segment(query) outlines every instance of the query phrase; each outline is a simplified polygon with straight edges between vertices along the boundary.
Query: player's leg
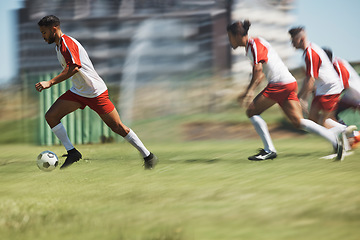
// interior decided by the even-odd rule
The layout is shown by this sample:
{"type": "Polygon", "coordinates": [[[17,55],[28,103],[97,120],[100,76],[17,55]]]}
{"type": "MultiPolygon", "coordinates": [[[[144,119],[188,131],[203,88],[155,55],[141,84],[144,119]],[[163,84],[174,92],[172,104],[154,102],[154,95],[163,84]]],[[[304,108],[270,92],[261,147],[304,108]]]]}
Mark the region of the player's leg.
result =
{"type": "Polygon", "coordinates": [[[287,117],[293,125],[294,126],[297,128],[301,128],[301,124],[300,122],[303,117],[301,105],[299,100],[286,100],[280,104],[280,106],[287,117]]]}
{"type": "Polygon", "coordinates": [[[277,154],[269,132],[268,127],[265,121],[261,118],[260,114],[275,104],[276,103],[273,99],[268,98],[261,94],[259,94],[253,101],[249,106],[246,112],[247,115],[250,119],[256,131],[261,138],[265,149],[261,149],[259,153],[255,155],[248,158],[250,160],[256,160],[254,161],[260,160],[271,159],[276,158],[277,154]]]}
{"type": "Polygon", "coordinates": [[[311,105],[309,112],[309,120],[313,121],[318,124],[323,125],[323,122],[321,120],[321,115],[320,113],[321,109],[321,105],[318,103],[314,103],[314,101],[311,105]]]}
{"type": "Polygon", "coordinates": [[[74,147],[69,138],[65,128],[61,122],[62,118],[72,112],[82,107],[81,103],[73,101],[58,99],[50,108],[45,115],[45,119],[51,128],[52,131],[62,143],[67,151],[68,152],[67,157],[64,163],[60,168],[61,169],[69,166],[73,163],[77,161],[82,158],[81,153],[74,147]]]}
{"type": "Polygon", "coordinates": [[[318,135],[322,137],[331,143],[333,147],[337,154],[337,160],[343,159],[344,141],[342,136],[340,137],[336,134],[328,129],[318,124],[311,120],[305,119],[303,118],[302,113],[300,102],[296,100],[286,100],[280,105],[285,113],[293,124],[295,126],[304,130],[318,135]]]}
{"type": "Polygon", "coordinates": [[[327,129],[311,120],[305,119],[303,117],[300,102],[295,100],[286,100],[281,105],[281,107],[284,112],[289,119],[295,127],[302,129],[309,132],[314,133],[324,138],[331,143],[336,150],[338,142],[337,141],[336,134],[327,129]]]}
{"type": "Polygon", "coordinates": [[[336,119],[338,120],[336,121],[343,123],[343,122],[340,117],[339,115],[344,111],[350,108],[352,106],[344,101],[345,95],[339,102],[334,114],[336,119]]]}
{"type": "Polygon", "coordinates": [[[129,128],[123,124],[118,113],[116,109],[114,108],[110,113],[104,114],[99,114],[99,115],[104,122],[110,127],[112,131],[120,135],[139,151],[142,156],[144,159],[144,165],[145,169],[152,169],[156,165],[158,160],[156,156],[147,149],[137,135],[129,128]]]}

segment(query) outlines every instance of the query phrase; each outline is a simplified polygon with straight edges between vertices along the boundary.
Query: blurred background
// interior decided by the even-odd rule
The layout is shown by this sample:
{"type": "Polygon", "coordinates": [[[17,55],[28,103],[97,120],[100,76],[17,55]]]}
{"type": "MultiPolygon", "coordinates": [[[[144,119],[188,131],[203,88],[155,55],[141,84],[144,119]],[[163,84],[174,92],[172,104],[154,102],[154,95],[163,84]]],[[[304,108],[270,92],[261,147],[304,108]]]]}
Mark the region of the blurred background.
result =
{"type": "MultiPolygon", "coordinates": [[[[52,78],[61,71],[53,45],[45,44],[36,23],[44,16],[52,14],[60,17],[62,32],[77,39],[86,49],[97,71],[108,85],[111,98],[117,107],[124,123],[146,134],[159,137],[172,135],[179,140],[193,140],[217,134],[214,125],[200,125],[205,122],[248,123],[244,114],[237,104],[236,99],[250,79],[251,67],[243,49],[231,50],[227,37],[226,26],[234,20],[249,19],[252,23],[249,34],[253,36],[262,36],[270,42],[301,84],[303,76],[302,53],[293,49],[287,32],[290,27],[301,25],[306,27],[310,40],[320,45],[332,48],[335,55],[348,60],[359,73],[360,54],[358,41],[360,35],[358,30],[360,2],[355,0],[334,1],[288,0],[46,0],[1,1],[0,42],[2,60],[0,74],[0,143],[24,143],[48,145],[59,144],[44,121],[44,113],[59,96],[72,86],[69,80],[40,94],[33,87],[36,82],[52,78]],[[168,132],[158,132],[159,127],[168,128],[168,132]]],[[[92,111],[86,109],[72,114],[63,120],[72,141],[77,144],[107,142],[118,140],[92,111]]],[[[285,127],[281,116],[272,118],[275,126],[285,127]]],[[[358,115],[349,114],[352,124],[359,124],[358,115]]],[[[223,125],[216,125],[219,131],[224,131],[223,125]]],[[[229,127],[228,132],[238,131],[229,127]]]]}

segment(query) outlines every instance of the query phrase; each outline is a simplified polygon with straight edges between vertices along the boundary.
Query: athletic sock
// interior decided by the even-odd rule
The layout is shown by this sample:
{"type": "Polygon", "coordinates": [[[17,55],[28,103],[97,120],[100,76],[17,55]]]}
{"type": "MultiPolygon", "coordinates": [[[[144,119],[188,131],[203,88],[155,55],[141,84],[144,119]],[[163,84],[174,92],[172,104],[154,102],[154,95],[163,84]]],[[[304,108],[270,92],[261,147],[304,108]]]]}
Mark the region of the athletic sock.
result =
{"type": "Polygon", "coordinates": [[[52,130],[52,131],[62,143],[67,151],[68,151],[75,148],[68,137],[66,130],[61,122],[50,130],[52,130]]]}
{"type": "Polygon", "coordinates": [[[302,129],[309,132],[314,133],[324,138],[330,142],[331,142],[334,147],[338,146],[337,145],[337,139],[335,133],[324,127],[310,120],[306,119],[301,119],[300,121],[300,125],[302,129]]]}
{"type": "Polygon", "coordinates": [[[264,145],[264,150],[269,153],[270,151],[275,152],[276,152],[276,150],[273,144],[266,122],[262,119],[260,115],[255,115],[250,118],[250,119],[256,131],[261,138],[264,145]]]}
{"type": "Polygon", "coordinates": [[[130,129],[130,132],[123,138],[126,140],[138,150],[141,154],[143,158],[148,157],[150,155],[150,151],[148,151],[144,145],[135,133],[130,129]]]}
{"type": "Polygon", "coordinates": [[[324,123],[327,127],[336,134],[340,134],[339,133],[344,131],[345,130],[347,126],[333,120],[334,119],[327,118],[324,123]]]}

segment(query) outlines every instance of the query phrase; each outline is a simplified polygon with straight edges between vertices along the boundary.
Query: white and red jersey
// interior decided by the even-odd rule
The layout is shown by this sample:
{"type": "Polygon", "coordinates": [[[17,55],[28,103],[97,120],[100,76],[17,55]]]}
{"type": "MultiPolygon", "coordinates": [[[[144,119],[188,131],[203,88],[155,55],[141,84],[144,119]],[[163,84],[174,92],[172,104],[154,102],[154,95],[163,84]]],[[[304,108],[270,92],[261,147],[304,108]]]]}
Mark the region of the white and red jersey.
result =
{"type": "Polygon", "coordinates": [[[288,84],[296,81],[296,80],[289,71],[281,59],[276,52],[272,47],[265,39],[259,37],[257,38],[249,38],[248,43],[246,47],[246,54],[254,66],[259,63],[263,63],[263,70],[266,77],[269,83],[275,83],[288,84]]]}
{"type": "Polygon", "coordinates": [[[351,102],[356,102],[358,105],[360,102],[360,78],[358,74],[355,70],[346,60],[338,58],[334,58],[333,65],[336,71],[339,75],[342,81],[342,83],[344,87],[344,89],[346,89],[345,93],[343,97],[347,100],[351,100],[351,102]]]}
{"type": "Polygon", "coordinates": [[[71,78],[73,85],[70,91],[83,97],[92,98],[99,96],[107,90],[107,87],[105,83],[97,73],[94,68],[92,63],[86,51],[80,43],[75,39],[66,35],[62,35],[60,39],[59,46],[55,47],[57,53],[57,57],[63,69],[67,66],[75,65],[79,68],[79,72],[75,73],[71,78]]]}
{"type": "Polygon", "coordinates": [[[339,94],[343,91],[343,87],[337,74],[331,62],[325,52],[320,47],[313,43],[310,43],[308,47],[305,50],[303,55],[305,60],[306,68],[306,75],[315,78],[315,85],[316,89],[315,94],[316,96],[327,95],[339,94]]]}

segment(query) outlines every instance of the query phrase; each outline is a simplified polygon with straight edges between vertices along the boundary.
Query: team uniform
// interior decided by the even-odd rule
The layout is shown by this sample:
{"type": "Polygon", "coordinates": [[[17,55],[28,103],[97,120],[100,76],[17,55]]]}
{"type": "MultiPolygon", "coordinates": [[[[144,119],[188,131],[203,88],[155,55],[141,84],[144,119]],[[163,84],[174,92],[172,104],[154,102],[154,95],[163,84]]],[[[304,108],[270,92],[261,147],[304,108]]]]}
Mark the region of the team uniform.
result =
{"type": "MultiPolygon", "coordinates": [[[[260,94],[275,101],[283,108],[283,104],[287,101],[291,100],[295,101],[299,101],[297,94],[297,82],[276,52],[267,41],[262,38],[249,38],[248,43],[246,46],[246,54],[251,61],[253,65],[262,63],[264,73],[268,81],[268,85],[266,87],[260,94]]],[[[247,159],[257,161],[267,159],[272,159],[277,157],[276,150],[272,142],[267,126],[266,122],[262,119],[260,115],[253,115],[250,119],[260,137],[261,137],[264,147],[257,155],[251,156],[247,159]]],[[[319,135],[330,141],[335,149],[342,149],[334,133],[310,120],[301,118],[300,121],[300,128],[319,135]]],[[[338,150],[338,158],[342,158],[342,151],[338,150]]]]}
{"type": "Polygon", "coordinates": [[[285,100],[294,100],[298,101],[297,94],[296,95],[297,88],[297,84],[296,80],[288,70],[287,68],[276,52],[266,40],[262,38],[258,37],[259,38],[250,38],[246,47],[246,54],[254,66],[259,63],[263,63],[263,71],[268,81],[267,87],[260,93],[269,98],[277,102],[281,106],[285,100]]]}
{"type": "MultiPolygon", "coordinates": [[[[349,108],[360,109],[360,78],[357,72],[353,68],[346,60],[338,58],[334,58],[333,65],[340,78],[344,88],[344,91],[341,98],[336,112],[336,117],[341,112],[349,108]]],[[[353,149],[360,141],[360,135],[358,131],[353,131],[352,134],[353,135],[349,134],[353,139],[351,146],[353,149]]]]}
{"type": "Polygon", "coordinates": [[[71,79],[73,84],[70,90],[64,93],[59,99],[73,101],[77,102],[81,104],[81,110],[88,106],[99,114],[107,114],[114,110],[115,107],[109,99],[107,88],[106,84],[96,72],[90,59],[84,47],[75,39],[64,34],[60,39],[59,46],[55,47],[58,59],[63,69],[67,66],[77,66],[80,71],[73,75],[71,79]]]}
{"type": "Polygon", "coordinates": [[[310,43],[308,47],[305,50],[303,54],[306,66],[306,76],[315,78],[315,96],[312,103],[312,107],[313,106],[318,104],[321,110],[332,111],[336,108],[339,100],[339,97],[343,89],[343,87],[338,76],[326,54],[320,47],[313,43],[310,43]]]}
{"type": "Polygon", "coordinates": [[[359,108],[360,106],[360,78],[358,74],[349,63],[345,60],[339,58],[335,58],[333,62],[333,65],[335,69],[342,81],[341,82],[343,85],[344,89],[344,93],[341,99],[340,104],[341,105],[346,105],[346,107],[359,108]]]}
{"type": "MultiPolygon", "coordinates": [[[[83,109],[88,106],[100,115],[103,114],[110,114],[115,108],[115,107],[109,98],[106,84],[96,72],[90,59],[86,51],[80,43],[73,38],[66,35],[62,35],[59,42],[59,46],[55,47],[58,59],[64,70],[68,66],[74,66],[78,67],[79,71],[73,75],[71,79],[73,84],[71,88],[58,98],[58,99],[76,102],[81,104],[80,108],[83,109]]],[[[68,156],[61,168],[67,167],[82,158],[81,153],[75,149],[68,137],[65,129],[61,122],[51,129],[54,133],[61,141],[68,152],[68,156]]],[[[140,152],[144,159],[144,165],[145,169],[151,169],[157,164],[157,157],[149,151],[146,148],[136,134],[130,129],[129,133],[124,138],[140,152]]]]}
{"type": "MultiPolygon", "coordinates": [[[[258,37],[259,38],[249,38],[246,48],[246,54],[253,66],[257,64],[262,63],[264,73],[268,81],[268,85],[266,87],[260,94],[275,101],[281,106],[287,100],[294,100],[299,101],[296,94],[297,86],[296,80],[288,70],[278,55],[268,42],[262,38],[258,37]]],[[[261,149],[257,155],[251,156],[247,159],[257,161],[267,159],[272,159],[277,157],[277,155],[275,147],[270,136],[266,122],[262,119],[260,115],[255,115],[249,118],[261,138],[264,145],[264,149],[261,149]]]]}

